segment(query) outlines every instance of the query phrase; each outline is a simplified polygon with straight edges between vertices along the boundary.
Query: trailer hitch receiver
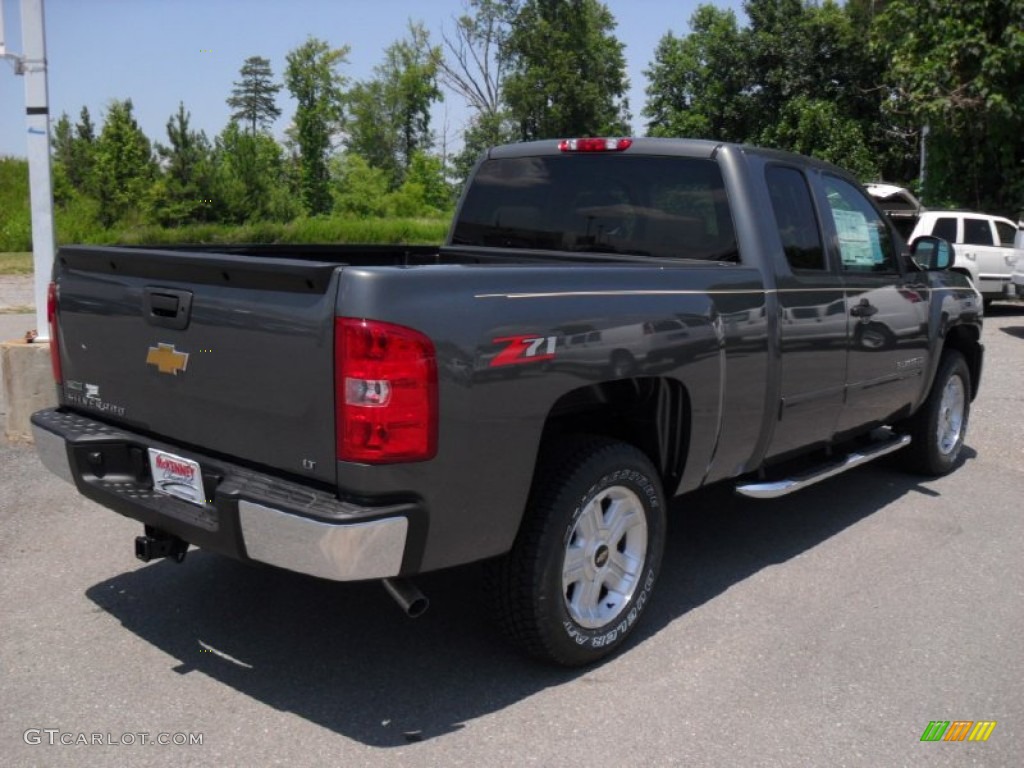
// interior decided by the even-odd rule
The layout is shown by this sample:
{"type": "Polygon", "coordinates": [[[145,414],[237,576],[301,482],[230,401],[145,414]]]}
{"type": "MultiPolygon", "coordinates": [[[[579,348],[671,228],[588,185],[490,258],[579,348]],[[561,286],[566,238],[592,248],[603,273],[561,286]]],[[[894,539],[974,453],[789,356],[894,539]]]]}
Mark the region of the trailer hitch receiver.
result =
{"type": "Polygon", "coordinates": [[[146,525],[145,530],[145,535],[136,537],[135,542],[135,552],[136,558],[144,562],[149,562],[154,559],[169,558],[180,564],[184,561],[189,546],[188,542],[154,527],[146,525]]]}

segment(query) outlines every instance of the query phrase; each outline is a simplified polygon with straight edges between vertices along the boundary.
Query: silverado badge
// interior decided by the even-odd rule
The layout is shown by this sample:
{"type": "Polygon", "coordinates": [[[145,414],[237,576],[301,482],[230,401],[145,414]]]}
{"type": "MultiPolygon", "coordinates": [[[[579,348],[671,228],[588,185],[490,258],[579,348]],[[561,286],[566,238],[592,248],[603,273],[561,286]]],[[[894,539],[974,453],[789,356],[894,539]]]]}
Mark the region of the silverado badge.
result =
{"type": "Polygon", "coordinates": [[[172,344],[158,343],[158,347],[149,347],[146,359],[146,364],[155,365],[160,373],[177,375],[179,371],[186,371],[189,355],[183,352],[178,352],[172,344]]]}

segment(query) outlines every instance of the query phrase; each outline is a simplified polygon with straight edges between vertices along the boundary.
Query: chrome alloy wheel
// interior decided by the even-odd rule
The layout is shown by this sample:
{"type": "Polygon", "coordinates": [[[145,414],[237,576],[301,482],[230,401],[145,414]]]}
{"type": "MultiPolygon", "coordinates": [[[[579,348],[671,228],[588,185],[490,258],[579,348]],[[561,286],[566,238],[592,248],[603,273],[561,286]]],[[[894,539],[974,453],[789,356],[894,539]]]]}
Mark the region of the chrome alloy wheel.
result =
{"type": "Polygon", "coordinates": [[[958,376],[954,375],[949,378],[943,391],[939,412],[939,417],[937,433],[938,449],[944,455],[948,455],[954,451],[962,435],[963,430],[966,399],[966,392],[963,380],[958,376]]]}
{"type": "Polygon", "coordinates": [[[648,529],[644,508],[639,497],[632,491],[622,486],[609,486],[590,500],[580,514],[566,544],[563,564],[562,585],[565,604],[571,618],[582,627],[593,629],[610,623],[629,605],[640,580],[647,553],[648,529]]]}

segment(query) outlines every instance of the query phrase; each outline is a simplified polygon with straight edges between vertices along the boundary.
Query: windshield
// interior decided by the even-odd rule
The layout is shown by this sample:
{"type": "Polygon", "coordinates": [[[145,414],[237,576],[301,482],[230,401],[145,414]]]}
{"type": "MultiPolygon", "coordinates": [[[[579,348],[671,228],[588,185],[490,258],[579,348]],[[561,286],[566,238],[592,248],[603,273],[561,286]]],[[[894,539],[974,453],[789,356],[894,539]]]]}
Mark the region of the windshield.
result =
{"type": "Polygon", "coordinates": [[[714,160],[596,153],[487,160],[480,167],[465,197],[453,238],[453,244],[497,247],[638,255],[674,258],[731,261],[738,260],[735,236],[721,173],[714,160]]]}

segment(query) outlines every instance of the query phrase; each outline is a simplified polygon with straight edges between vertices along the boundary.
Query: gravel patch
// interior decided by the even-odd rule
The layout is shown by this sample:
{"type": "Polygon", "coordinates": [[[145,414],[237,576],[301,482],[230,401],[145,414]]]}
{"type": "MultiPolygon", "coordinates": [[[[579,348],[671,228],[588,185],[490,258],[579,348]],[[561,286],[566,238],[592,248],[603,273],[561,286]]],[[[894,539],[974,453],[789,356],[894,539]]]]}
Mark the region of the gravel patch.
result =
{"type": "Polygon", "coordinates": [[[6,310],[19,309],[23,311],[33,312],[35,308],[33,275],[0,275],[0,311],[6,310]]]}

